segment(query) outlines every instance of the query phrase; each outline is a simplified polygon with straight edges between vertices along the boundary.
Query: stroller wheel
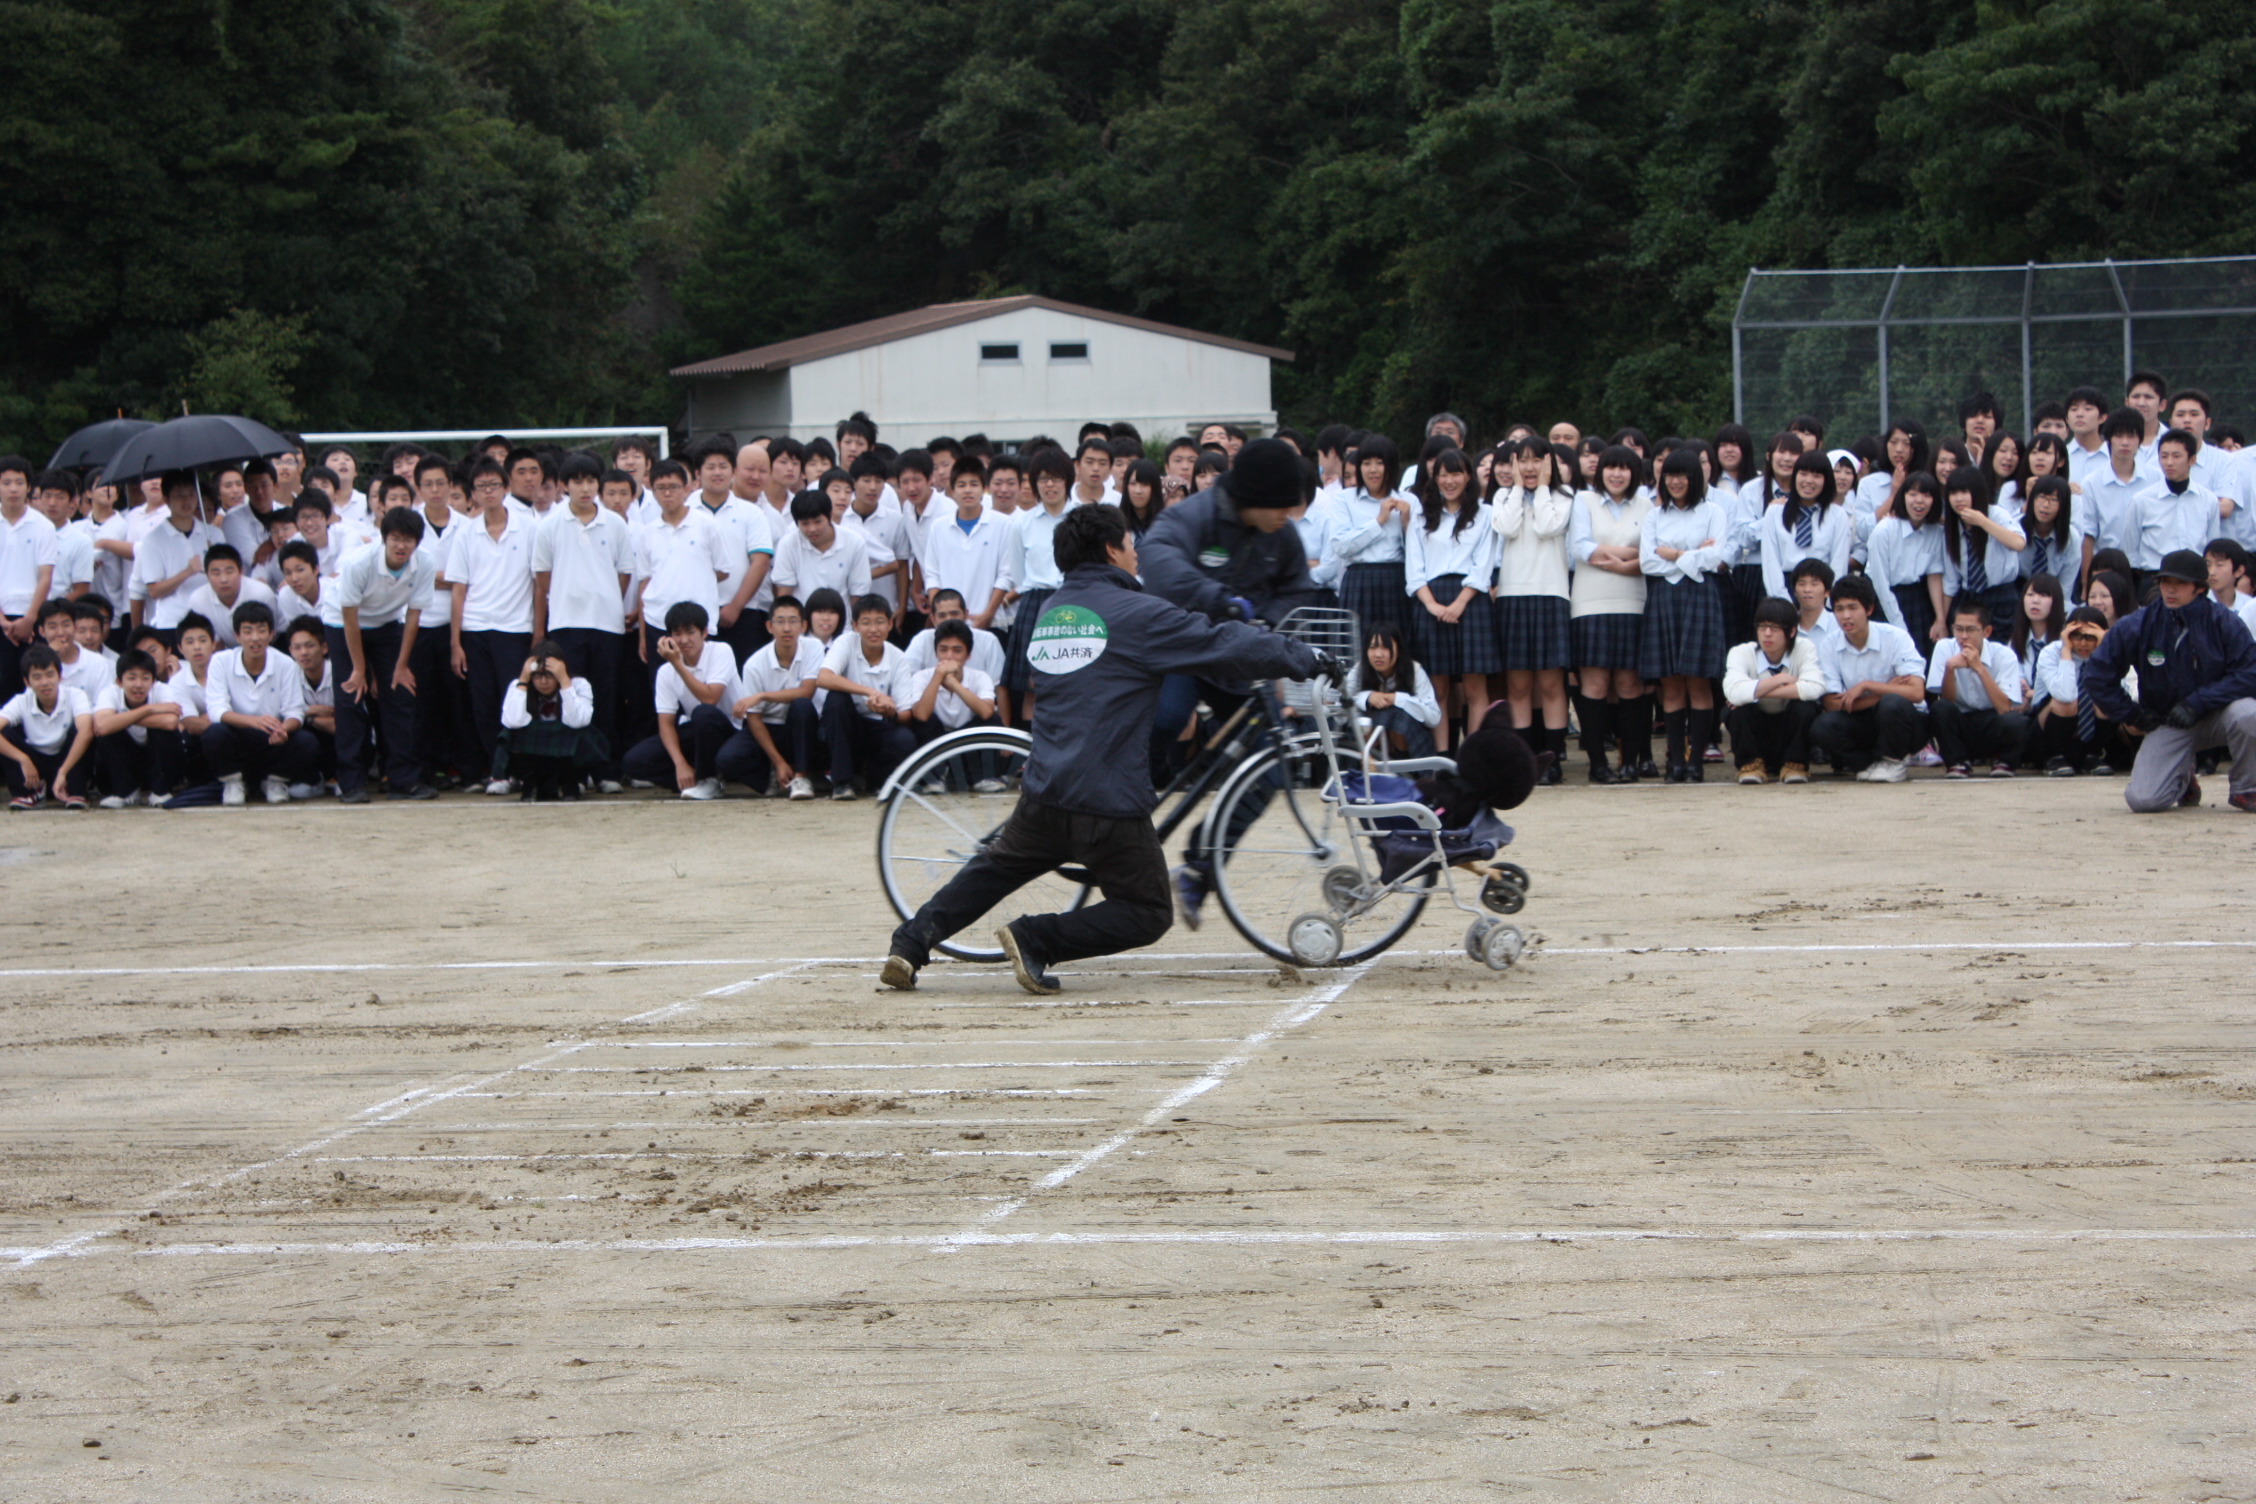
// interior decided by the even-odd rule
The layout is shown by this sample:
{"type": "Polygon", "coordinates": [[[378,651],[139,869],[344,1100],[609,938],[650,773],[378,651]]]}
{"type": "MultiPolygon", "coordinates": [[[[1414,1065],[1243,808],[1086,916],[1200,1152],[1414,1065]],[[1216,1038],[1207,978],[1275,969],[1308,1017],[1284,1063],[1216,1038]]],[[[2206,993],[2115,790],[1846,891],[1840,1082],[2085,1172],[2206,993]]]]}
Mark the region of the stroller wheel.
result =
{"type": "Polygon", "coordinates": [[[1497,877],[1504,881],[1516,885],[1523,893],[1531,888],[1531,879],[1526,869],[1514,863],[1502,862],[1493,865],[1492,870],[1497,877]]]}
{"type": "Polygon", "coordinates": [[[1338,865],[1327,870],[1322,881],[1322,891],[1325,902],[1335,916],[1346,915],[1354,909],[1363,897],[1364,883],[1361,873],[1352,865],[1338,865]]]}
{"type": "Polygon", "coordinates": [[[1485,944],[1490,933],[1501,922],[1492,918],[1477,918],[1469,925],[1464,941],[1464,949],[1471,959],[1485,963],[1485,944]]]}
{"type": "Polygon", "coordinates": [[[1310,967],[1328,967],[1336,962],[1344,946],[1344,938],[1338,924],[1329,916],[1311,913],[1301,915],[1292,921],[1288,933],[1289,947],[1297,964],[1310,967]]]}
{"type": "Polygon", "coordinates": [[[1504,877],[1492,875],[1483,882],[1480,897],[1482,904],[1495,913],[1505,915],[1516,914],[1524,908],[1526,900],[1525,890],[1504,877]]]}
{"type": "Polygon", "coordinates": [[[1523,933],[1515,926],[1499,923],[1484,936],[1481,958],[1492,970],[1503,971],[1512,967],[1524,952],[1526,943],[1523,933]]]}

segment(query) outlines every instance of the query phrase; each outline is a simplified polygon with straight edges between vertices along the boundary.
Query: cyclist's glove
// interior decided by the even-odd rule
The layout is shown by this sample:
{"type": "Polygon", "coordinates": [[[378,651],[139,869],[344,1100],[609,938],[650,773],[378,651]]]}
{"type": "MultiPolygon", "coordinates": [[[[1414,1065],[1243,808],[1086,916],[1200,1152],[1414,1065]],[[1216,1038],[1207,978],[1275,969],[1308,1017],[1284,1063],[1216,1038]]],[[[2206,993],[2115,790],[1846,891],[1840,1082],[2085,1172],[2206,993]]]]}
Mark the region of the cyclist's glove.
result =
{"type": "Polygon", "coordinates": [[[1241,596],[1229,597],[1227,612],[1229,619],[1256,625],[1260,625],[1253,602],[1249,599],[1241,596]]]}
{"type": "Polygon", "coordinates": [[[2171,728],[2184,729],[2192,727],[2201,717],[2190,702],[2181,700],[2168,713],[2165,718],[2165,724],[2171,728]]]}
{"type": "Polygon", "coordinates": [[[1343,687],[1348,670],[1348,663],[1328,651],[1319,649],[1314,652],[1316,675],[1327,680],[1336,687],[1343,687]]]}

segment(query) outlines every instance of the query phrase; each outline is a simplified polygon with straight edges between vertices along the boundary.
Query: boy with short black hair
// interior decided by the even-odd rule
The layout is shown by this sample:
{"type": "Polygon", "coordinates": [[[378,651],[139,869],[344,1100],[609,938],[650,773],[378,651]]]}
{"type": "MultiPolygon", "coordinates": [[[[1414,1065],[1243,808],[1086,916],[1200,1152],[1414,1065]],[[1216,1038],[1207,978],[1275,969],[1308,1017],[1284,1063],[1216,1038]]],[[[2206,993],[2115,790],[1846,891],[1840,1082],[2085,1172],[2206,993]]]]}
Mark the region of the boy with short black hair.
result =
{"type": "Polygon", "coordinates": [[[701,603],[682,600],[669,607],[657,648],[660,664],[653,688],[657,733],[636,744],[622,760],[627,779],[655,786],[670,778],[684,799],[704,801],[723,798],[724,789],[716,768],[719,751],[738,728],[732,712],[738,680],[735,656],[725,642],[707,637],[709,617],[701,603]]]}
{"type": "Polygon", "coordinates": [[[111,612],[108,601],[99,595],[89,594],[71,602],[71,613],[76,641],[82,650],[103,658],[110,663],[113,673],[118,655],[108,644],[111,631],[111,612]]]}
{"type": "Polygon", "coordinates": [[[159,667],[147,653],[131,649],[119,660],[117,679],[94,700],[95,761],[106,796],[99,802],[105,811],[153,804],[171,793],[180,763],[177,707],[155,698],[159,667]]]}
{"type": "Polygon", "coordinates": [[[227,649],[237,646],[231,618],[236,607],[247,602],[261,603],[278,616],[278,599],[268,587],[243,575],[241,555],[236,547],[223,541],[207,547],[203,560],[204,580],[187,594],[187,608],[214,622],[221,647],[227,649]]]}
{"type": "Polygon", "coordinates": [[[984,506],[984,467],[974,456],[961,459],[948,493],[955,510],[928,522],[919,564],[925,591],[955,589],[963,596],[975,627],[988,627],[1005,594],[996,585],[1010,532],[1008,520],[984,506]]]}
{"type": "Polygon", "coordinates": [[[1761,601],[1754,612],[1756,640],[1734,646],[1728,653],[1722,685],[1730,709],[1726,719],[1741,784],[1760,785],[1771,774],[1787,784],[1808,783],[1809,733],[1819,714],[1824,685],[1817,639],[1801,630],[1794,605],[1774,598],[1761,601]]]}
{"type": "Polygon", "coordinates": [[[1826,561],[1812,557],[1803,559],[1795,565],[1790,576],[1790,586],[1797,615],[1797,631],[1813,640],[1813,646],[1819,646],[1839,632],[1827,607],[1835,582],[1835,572],[1826,561]]]}
{"type": "MultiPolygon", "coordinates": [[[[493,768],[502,725],[501,708],[508,684],[519,682],[533,642],[536,535],[547,524],[526,510],[510,506],[505,492],[487,476],[478,494],[482,509],[451,530],[441,578],[449,594],[450,663],[464,684],[466,729],[478,748],[475,775],[490,796],[509,793],[510,782],[493,768]]],[[[595,496],[599,475],[593,459],[574,454],[560,468],[569,507],[584,507],[595,496]]],[[[567,509],[551,509],[552,518],[567,509]]]]}
{"type": "Polygon", "coordinates": [[[88,808],[85,796],[93,769],[90,757],[94,736],[92,707],[82,692],[64,687],[57,655],[43,642],[25,648],[20,663],[26,687],[0,707],[0,759],[4,757],[14,810],[34,810],[43,798],[55,793],[66,811],[80,812],[88,808]]]}
{"type": "Polygon", "coordinates": [[[274,626],[271,608],[260,601],[245,601],[234,608],[232,625],[238,646],[216,654],[206,678],[207,709],[212,723],[201,736],[207,763],[220,777],[223,806],[244,805],[246,776],[261,778],[264,801],[272,806],[287,803],[290,785],[310,780],[319,754],[313,738],[302,730],[304,676],[285,654],[271,651],[274,626]]]}
{"type": "Polygon", "coordinates": [[[2030,726],[2022,710],[2026,692],[2018,658],[2007,645],[1993,641],[1987,604],[1976,596],[1963,595],[1953,602],[1950,620],[1952,638],[1934,645],[1928,672],[1929,706],[1937,745],[1950,780],[1971,777],[1971,764],[1978,755],[1989,758],[1992,778],[2011,778],[2025,746],[2030,726]]]}
{"type": "Polygon", "coordinates": [[[334,777],[337,764],[336,743],[335,685],[332,666],[328,663],[326,632],[317,618],[302,615],[285,628],[284,649],[303,678],[301,729],[314,740],[316,748],[316,775],[288,788],[289,798],[300,801],[320,796],[327,780],[334,777]]]}
{"type": "Polygon", "coordinates": [[[1835,586],[1832,599],[1837,635],[1818,645],[1823,707],[1811,730],[1811,743],[1827,751],[1836,775],[1853,773],[1859,782],[1905,782],[1911,757],[1928,739],[1925,659],[1906,631],[1882,619],[1878,590],[1867,576],[1853,575],[1835,586]]]}
{"type": "Polygon", "coordinates": [[[1963,399],[1957,409],[1967,451],[1978,463],[1982,458],[1989,442],[2002,421],[2002,410],[1996,396],[1983,390],[1963,399]]]}
{"type": "Polygon", "coordinates": [[[275,610],[278,619],[289,622],[308,616],[319,619],[322,609],[323,579],[320,573],[320,556],[314,546],[303,538],[296,538],[284,544],[278,553],[277,563],[282,585],[275,593],[275,610]]]}
{"type": "Polygon", "coordinates": [[[92,531],[74,526],[79,489],[77,477],[71,471],[51,470],[39,474],[34,485],[34,504],[55,530],[56,562],[48,599],[74,601],[93,589],[96,556],[92,531]]]}
{"type": "MultiPolygon", "coordinates": [[[[600,486],[607,499],[594,503],[567,490],[566,501],[536,528],[531,557],[534,637],[554,643],[573,681],[586,681],[594,706],[593,732],[602,750],[593,772],[603,793],[621,791],[619,759],[624,732],[636,721],[621,716],[631,692],[634,716],[641,714],[641,686],[652,681],[631,666],[627,650],[628,602],[636,567],[636,529],[612,501],[626,502],[622,487],[607,481],[600,486]]],[[[673,464],[670,485],[677,498],[686,487],[686,474],[673,464]]]]}
{"type": "Polygon", "coordinates": [[[2124,405],[2138,413],[2142,421],[2142,454],[2149,459],[2156,459],[2155,447],[2164,426],[2163,419],[2169,384],[2161,374],[2148,370],[2133,371],[2126,382],[2124,405]]]}
{"type": "MultiPolygon", "coordinates": [[[[902,690],[901,721],[912,730],[920,744],[950,732],[976,725],[997,725],[996,686],[991,676],[970,666],[973,629],[964,621],[951,619],[934,627],[935,666],[909,676],[902,690]]],[[[1002,793],[1007,786],[990,772],[974,784],[975,793],[1002,793]]]]}
{"type": "Polygon", "coordinates": [[[905,513],[897,498],[887,505],[892,468],[874,453],[864,453],[851,462],[850,476],[854,494],[839,524],[862,534],[871,576],[867,593],[879,594],[890,602],[899,621],[914,547],[905,513]]]}
{"type": "Polygon", "coordinates": [[[41,607],[38,622],[41,638],[58,657],[65,686],[79,690],[91,702],[114,681],[114,671],[108,658],[101,653],[83,648],[79,640],[72,601],[50,600],[41,607]]]}
{"type": "Polygon", "coordinates": [[[899,693],[905,679],[903,650],[887,640],[892,616],[882,596],[866,595],[853,602],[852,631],[841,631],[818,671],[817,686],[828,692],[821,716],[824,737],[828,747],[833,800],[843,801],[855,799],[856,771],[865,772],[873,788],[916,747],[915,737],[900,721],[899,693]]]}
{"type": "Polygon", "coordinates": [[[2251,557],[2248,550],[2235,540],[2228,538],[2215,538],[2205,546],[2204,555],[2208,571],[2208,587],[2213,598],[2219,605],[2234,612],[2256,635],[2256,594],[2251,594],[2251,557]]]}
{"type": "Polygon", "coordinates": [[[832,503],[821,492],[805,491],[792,498],[789,511],[794,531],[775,542],[773,576],[777,594],[801,597],[828,586],[850,599],[872,594],[873,572],[870,553],[863,531],[857,527],[840,528],[834,521],[832,503]]]}
{"type": "Polygon", "coordinates": [[[189,602],[206,550],[222,541],[218,532],[200,520],[197,482],[189,471],[171,471],[162,477],[166,519],[139,542],[129,583],[129,596],[134,620],[173,629],[191,609],[189,602]]]}
{"type": "Polygon", "coordinates": [[[2133,580],[2142,602],[2151,599],[2162,559],[2180,550],[2198,553],[2218,528],[2227,502],[2193,476],[2193,462],[2201,447],[2198,436],[2173,428],[2164,432],[2156,443],[2156,457],[2163,477],[2134,500],[2125,527],[2125,547],[2133,566],[2133,580]]]}
{"type": "Polygon", "coordinates": [[[324,616],[330,658],[350,671],[337,687],[338,779],[341,803],[369,803],[364,765],[374,716],[381,719],[385,771],[393,798],[428,800],[438,792],[425,781],[415,748],[417,682],[411,664],[414,641],[420,632],[422,605],[438,572],[435,560],[419,546],[425,530],[423,516],[411,506],[398,506],[383,513],[380,542],[354,550],[341,563],[333,590],[325,590],[324,616]]]}
{"type": "Polygon", "coordinates": [[[759,792],[773,790],[795,801],[815,798],[810,771],[815,765],[820,724],[814,697],[825,648],[806,632],[806,610],[798,598],[781,593],[770,606],[770,641],[742,665],[734,712],[743,724],[719,752],[716,767],[722,780],[743,783],[759,792]]]}

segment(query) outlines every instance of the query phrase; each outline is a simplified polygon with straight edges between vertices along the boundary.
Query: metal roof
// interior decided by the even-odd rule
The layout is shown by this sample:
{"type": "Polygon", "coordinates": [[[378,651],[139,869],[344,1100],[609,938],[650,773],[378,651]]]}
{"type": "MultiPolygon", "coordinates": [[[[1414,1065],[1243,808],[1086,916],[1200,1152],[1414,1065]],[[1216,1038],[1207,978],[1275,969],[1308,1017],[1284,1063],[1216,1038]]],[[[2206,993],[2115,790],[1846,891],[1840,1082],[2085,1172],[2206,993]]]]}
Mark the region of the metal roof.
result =
{"type": "Polygon", "coordinates": [[[675,368],[668,373],[675,377],[698,377],[784,370],[799,364],[1030,308],[1038,308],[1222,347],[1289,363],[1295,359],[1290,351],[1034,295],[1021,295],[991,299],[938,304],[675,368]]]}

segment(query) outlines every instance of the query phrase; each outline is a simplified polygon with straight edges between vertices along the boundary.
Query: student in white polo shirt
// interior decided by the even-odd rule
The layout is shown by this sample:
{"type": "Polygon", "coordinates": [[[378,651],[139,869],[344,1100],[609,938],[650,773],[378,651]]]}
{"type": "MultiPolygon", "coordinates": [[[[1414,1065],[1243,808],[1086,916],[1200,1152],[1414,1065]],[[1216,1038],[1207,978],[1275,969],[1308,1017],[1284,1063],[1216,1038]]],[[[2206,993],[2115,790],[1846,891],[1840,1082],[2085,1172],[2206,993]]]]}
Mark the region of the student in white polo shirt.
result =
{"type": "Polygon", "coordinates": [[[272,650],[273,614],[266,604],[251,600],[235,607],[232,623],[239,646],[213,656],[205,684],[211,724],[201,736],[206,762],[222,783],[222,804],[235,807],[244,804],[246,777],[259,779],[266,804],[287,804],[290,785],[310,782],[318,761],[318,745],[303,729],[305,677],[285,653],[272,650]]]}
{"type": "Polygon", "coordinates": [[[681,600],[669,608],[657,650],[661,665],[653,689],[658,733],[632,746],[622,761],[628,780],[662,787],[671,782],[685,799],[705,801],[722,798],[724,789],[717,771],[718,753],[739,728],[734,706],[739,697],[736,659],[726,643],[707,636],[708,619],[702,604],[681,600]]]}
{"type": "Polygon", "coordinates": [[[329,658],[350,670],[337,687],[338,783],[342,803],[369,803],[364,765],[373,717],[381,718],[384,769],[393,798],[434,799],[437,791],[425,782],[414,752],[416,685],[410,661],[423,605],[437,572],[435,561],[418,547],[425,530],[421,514],[402,505],[384,513],[379,542],[356,550],[342,561],[332,597],[338,621],[329,627],[329,658]]]}
{"type": "Polygon", "coordinates": [[[718,537],[725,568],[716,592],[712,636],[726,643],[741,661],[766,641],[765,613],[760,603],[775,546],[773,531],[765,510],[733,493],[737,467],[736,451],[724,440],[714,439],[701,448],[695,461],[697,490],[689,509],[709,521],[718,537]]]}
{"type": "MultiPolygon", "coordinates": [[[[497,466],[486,463],[487,474],[472,474],[473,493],[481,509],[453,527],[441,577],[450,594],[451,659],[455,672],[465,680],[471,731],[482,753],[479,768],[488,795],[508,794],[511,780],[493,775],[492,766],[501,731],[501,706],[509,686],[518,680],[533,643],[535,535],[548,523],[510,504],[497,466]]],[[[552,520],[583,504],[593,507],[600,474],[592,458],[574,454],[559,468],[571,506],[551,508],[552,520]]]]}
{"type": "Polygon", "coordinates": [[[890,467],[877,454],[865,453],[854,458],[850,473],[854,495],[844,516],[836,519],[839,526],[861,532],[867,549],[871,573],[870,593],[882,595],[894,608],[897,623],[900,619],[914,549],[904,510],[897,498],[891,500],[890,467]]]}
{"type": "Polygon", "coordinates": [[[984,506],[984,465],[975,455],[958,458],[948,494],[955,505],[927,522],[919,562],[925,593],[944,588],[958,590],[972,614],[973,626],[988,627],[1003,599],[996,588],[1011,527],[1009,519],[984,506]]]}
{"type": "MultiPolygon", "coordinates": [[[[329,498],[316,489],[308,489],[292,505],[300,540],[314,550],[317,574],[325,581],[333,580],[344,555],[356,548],[378,541],[375,524],[363,520],[333,517],[329,498]]],[[[386,477],[379,491],[401,484],[395,477],[386,477]]]]}
{"type": "Polygon", "coordinates": [[[117,679],[94,702],[96,740],[94,755],[106,794],[100,807],[110,810],[153,804],[169,793],[178,776],[180,757],[176,707],[156,698],[157,666],[148,653],[135,648],[120,656],[117,679]]]}
{"type": "MultiPolygon", "coordinates": [[[[929,600],[931,625],[921,629],[904,648],[905,670],[912,674],[934,667],[937,661],[934,645],[936,627],[950,620],[969,622],[963,598],[955,590],[943,589],[933,592],[929,600]]],[[[973,627],[973,646],[969,666],[989,676],[1001,689],[1007,662],[1007,647],[999,634],[973,627]]]]}
{"type": "Polygon", "coordinates": [[[1910,758],[1928,740],[1925,663],[1920,648],[1903,629],[1881,619],[1878,590],[1869,577],[1854,574],[1836,584],[1832,593],[1833,618],[1839,631],[1819,643],[1819,665],[1823,678],[1823,710],[1810,730],[1811,743],[1827,752],[1837,775],[1853,772],[1859,781],[1905,782],[1910,758]]]}
{"type": "MultiPolygon", "coordinates": [[[[616,794],[622,787],[619,763],[626,725],[619,716],[629,685],[633,686],[638,714],[644,675],[631,669],[626,647],[627,603],[636,567],[635,533],[622,508],[573,496],[568,490],[566,500],[537,525],[532,552],[534,637],[555,644],[573,681],[587,683],[593,704],[592,730],[602,742],[602,759],[594,772],[601,790],[616,794]]],[[[599,478],[599,491],[623,502],[632,483],[619,471],[599,478]]]]}
{"type": "Polygon", "coordinates": [[[222,541],[218,532],[200,520],[196,477],[189,471],[170,471],[162,477],[166,518],[136,544],[134,565],[128,585],[133,621],[172,630],[191,609],[189,600],[202,574],[205,550],[222,541]]]}
{"type": "Polygon", "coordinates": [[[67,811],[85,811],[92,770],[93,712],[83,693],[63,687],[60,666],[52,649],[40,642],[25,648],[20,662],[26,687],[0,707],[0,759],[4,759],[14,810],[34,809],[43,797],[56,796],[67,811]]]}
{"type": "Polygon", "coordinates": [[[18,660],[27,647],[37,644],[37,612],[52,593],[58,551],[52,522],[30,504],[31,467],[28,460],[15,455],[0,457],[0,696],[13,697],[23,686],[18,660]]]}
{"type": "Polygon", "coordinates": [[[231,625],[234,608],[248,601],[264,604],[279,618],[278,599],[271,589],[243,573],[241,555],[233,545],[223,541],[208,546],[203,559],[203,581],[187,594],[186,609],[202,615],[213,622],[222,649],[237,646],[231,625]]]}
{"type": "Polygon", "coordinates": [[[286,542],[279,551],[276,562],[282,583],[275,593],[275,616],[286,625],[304,617],[320,620],[325,582],[320,574],[318,553],[310,543],[299,537],[286,542]]]}
{"type": "Polygon", "coordinates": [[[1935,644],[1929,665],[1928,686],[1935,739],[1950,779],[1968,778],[1975,757],[1988,757],[1992,778],[2012,778],[2030,731],[2023,709],[2026,696],[2019,661],[2008,645],[1992,640],[1988,604],[1968,594],[1953,602],[1950,620],[1952,638],[1935,644]]]}
{"type": "Polygon", "coordinates": [[[78,600],[92,589],[95,573],[95,551],[92,530],[73,526],[79,492],[77,477],[71,471],[51,470],[37,477],[34,505],[55,529],[56,561],[48,599],[78,600]]]}
{"type": "Polygon", "coordinates": [[[114,682],[114,670],[110,659],[102,652],[84,647],[78,639],[73,602],[52,599],[39,609],[40,638],[58,655],[65,687],[78,689],[92,704],[103,690],[114,682]]]}
{"type": "Polygon", "coordinates": [[[801,492],[789,503],[793,531],[775,544],[773,577],[777,593],[803,598],[817,588],[832,588],[849,600],[873,593],[869,550],[859,527],[839,527],[834,520],[832,503],[821,492],[801,492]]]}
{"type": "Polygon", "coordinates": [[[806,632],[803,603],[789,594],[778,594],[769,607],[770,641],[743,663],[734,711],[743,724],[717,754],[716,772],[724,782],[741,782],[757,792],[779,792],[796,801],[815,797],[809,770],[814,766],[820,726],[814,700],[824,647],[806,632]]]}
{"type": "Polygon", "coordinates": [[[673,605],[686,602],[700,606],[710,623],[720,612],[720,584],[731,576],[731,566],[722,537],[701,505],[690,504],[688,471],[679,461],[667,460],[654,467],[652,484],[660,504],[660,515],[636,531],[637,608],[642,624],[641,656],[653,684],[662,662],[657,652],[658,640],[667,634],[663,624],[673,605]]]}
{"type": "Polygon", "coordinates": [[[914,734],[901,722],[898,692],[905,684],[905,654],[887,639],[892,615],[881,597],[869,594],[852,603],[852,630],[842,630],[828,650],[816,682],[828,693],[821,712],[833,800],[854,800],[856,772],[864,773],[873,789],[917,746],[914,734]]]}
{"type": "Polygon", "coordinates": [[[318,619],[301,616],[282,630],[280,648],[289,656],[303,679],[302,729],[313,738],[317,749],[316,776],[290,786],[288,793],[293,800],[311,799],[323,794],[325,781],[336,774],[336,702],[333,666],[328,662],[326,634],[318,619]]]}

